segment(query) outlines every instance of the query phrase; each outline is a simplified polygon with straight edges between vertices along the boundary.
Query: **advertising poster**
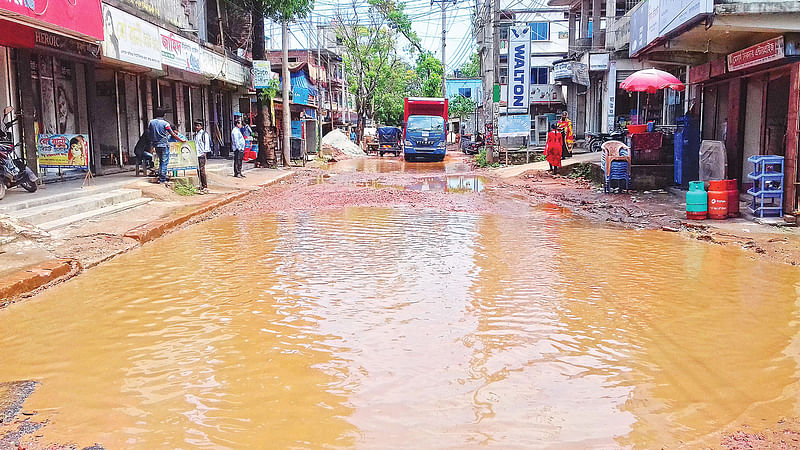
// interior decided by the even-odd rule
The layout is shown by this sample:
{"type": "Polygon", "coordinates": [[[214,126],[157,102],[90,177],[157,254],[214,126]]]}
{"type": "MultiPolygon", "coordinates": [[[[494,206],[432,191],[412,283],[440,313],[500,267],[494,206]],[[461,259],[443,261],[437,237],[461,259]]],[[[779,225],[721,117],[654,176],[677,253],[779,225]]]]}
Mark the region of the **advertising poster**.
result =
{"type": "Polygon", "coordinates": [[[253,86],[255,89],[266,88],[268,87],[273,75],[271,68],[270,61],[266,60],[253,60],[253,86]]]}
{"type": "Polygon", "coordinates": [[[157,27],[132,15],[103,3],[103,23],[105,38],[102,44],[103,56],[155,69],[161,70],[161,36],[157,27]]]}
{"type": "Polygon", "coordinates": [[[37,151],[39,166],[42,168],[66,168],[89,169],[89,142],[88,135],[82,134],[39,134],[37,137],[37,151]]]}
{"type": "Polygon", "coordinates": [[[530,135],[531,125],[531,116],[528,114],[519,114],[515,115],[500,115],[498,118],[498,133],[499,137],[524,137],[530,135]]]}
{"type": "MultiPolygon", "coordinates": [[[[198,160],[194,141],[188,141],[184,143],[178,142],[170,142],[170,157],[167,168],[168,171],[175,171],[196,170],[198,167],[198,160]]],[[[157,154],[154,154],[154,159],[155,167],[159,168],[159,160],[157,154]]]]}
{"type": "Polygon", "coordinates": [[[507,103],[508,112],[519,112],[523,113],[529,111],[530,79],[530,61],[531,27],[527,26],[512,26],[509,30],[510,38],[508,59],[509,65],[509,69],[507,103]]]}
{"type": "Polygon", "coordinates": [[[160,30],[161,52],[161,59],[164,64],[194,73],[201,74],[201,54],[199,45],[189,40],[162,29],[160,30]]]}

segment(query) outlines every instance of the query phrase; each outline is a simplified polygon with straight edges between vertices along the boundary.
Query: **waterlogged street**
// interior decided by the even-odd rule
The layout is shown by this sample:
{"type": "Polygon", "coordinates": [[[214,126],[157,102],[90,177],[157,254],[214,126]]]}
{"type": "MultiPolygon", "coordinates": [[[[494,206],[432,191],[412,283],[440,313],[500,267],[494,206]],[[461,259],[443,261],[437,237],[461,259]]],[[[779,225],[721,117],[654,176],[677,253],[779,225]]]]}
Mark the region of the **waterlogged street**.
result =
{"type": "Polygon", "coordinates": [[[383,448],[544,447],[601,448],[719,447],[730,434],[800,417],[800,274],[795,267],[757,259],[742,250],[692,240],[667,232],[629,229],[589,222],[565,209],[498,187],[493,179],[475,174],[458,154],[442,163],[406,163],[396,159],[359,158],[300,174],[291,181],[265,189],[217,211],[211,219],[184,228],[90,270],[35,297],[0,310],[0,382],[31,380],[39,383],[22,407],[29,420],[45,425],[21,439],[29,448],[74,444],[80,448],[98,443],[107,448],[292,448],[349,447],[383,448]]]}

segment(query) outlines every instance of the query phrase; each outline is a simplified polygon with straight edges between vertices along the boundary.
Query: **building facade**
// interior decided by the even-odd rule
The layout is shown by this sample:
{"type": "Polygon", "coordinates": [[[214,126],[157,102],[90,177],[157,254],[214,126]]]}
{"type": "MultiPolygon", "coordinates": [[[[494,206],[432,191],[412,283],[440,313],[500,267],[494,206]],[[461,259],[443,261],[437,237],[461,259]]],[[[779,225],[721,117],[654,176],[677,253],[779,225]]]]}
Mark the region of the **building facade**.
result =
{"type": "Polygon", "coordinates": [[[199,3],[176,0],[108,0],[103,3],[79,0],[45,8],[45,13],[37,18],[28,6],[17,7],[15,2],[4,2],[0,7],[0,24],[4,31],[0,44],[0,60],[4,69],[0,74],[0,99],[15,109],[20,120],[14,135],[20,144],[20,156],[46,180],[63,178],[89,170],[97,175],[131,169],[134,164],[133,147],[142,134],[156,107],[169,108],[167,118],[179,132],[191,139],[193,119],[204,119],[212,135],[216,154],[225,154],[230,144],[230,129],[233,115],[238,109],[239,97],[249,95],[251,61],[238,55],[247,55],[248,43],[228,34],[227,28],[239,28],[248,20],[246,14],[212,2],[199,3]],[[71,141],[69,159],[55,157],[52,149],[71,141]],[[217,20],[217,11],[225,11],[225,21],[217,20]]]}

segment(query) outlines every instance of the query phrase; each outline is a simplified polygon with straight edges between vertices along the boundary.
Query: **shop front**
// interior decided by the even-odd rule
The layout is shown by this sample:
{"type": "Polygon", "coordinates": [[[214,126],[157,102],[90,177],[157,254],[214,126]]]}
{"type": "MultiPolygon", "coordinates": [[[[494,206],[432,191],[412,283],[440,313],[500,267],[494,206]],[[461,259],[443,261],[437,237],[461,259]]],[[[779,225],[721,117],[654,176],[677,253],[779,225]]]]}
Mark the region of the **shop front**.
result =
{"type": "Polygon", "coordinates": [[[721,141],[725,144],[728,178],[737,178],[741,190],[752,188],[752,182],[747,177],[749,170],[748,158],[758,155],[774,155],[785,157],[784,205],[786,213],[794,213],[800,209],[800,198],[797,187],[800,183],[797,172],[798,162],[798,80],[800,76],[800,53],[796,44],[798,39],[791,34],[773,38],[729,54],[724,58],[691,68],[690,77],[694,83],[699,83],[698,95],[701,101],[701,139],[721,141]]]}

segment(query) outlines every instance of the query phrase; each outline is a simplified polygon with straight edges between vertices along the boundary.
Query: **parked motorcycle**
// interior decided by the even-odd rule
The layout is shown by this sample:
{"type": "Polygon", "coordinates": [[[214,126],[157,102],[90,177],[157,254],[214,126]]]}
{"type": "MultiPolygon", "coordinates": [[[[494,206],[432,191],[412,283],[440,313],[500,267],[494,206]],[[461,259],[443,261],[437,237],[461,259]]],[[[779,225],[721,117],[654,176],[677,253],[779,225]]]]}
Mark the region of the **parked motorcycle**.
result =
{"type": "Polygon", "coordinates": [[[11,118],[13,107],[6,107],[3,111],[3,128],[0,132],[0,199],[4,198],[7,189],[16,186],[20,186],[29,192],[35,192],[38,188],[37,184],[38,178],[32,170],[26,166],[24,162],[14,154],[14,150],[17,145],[14,144],[11,128],[18,118],[11,118]]]}
{"type": "Polygon", "coordinates": [[[602,148],[603,143],[614,140],[624,142],[627,132],[626,130],[617,130],[611,133],[593,132],[586,132],[588,139],[587,149],[592,152],[599,152],[602,148]]]}

